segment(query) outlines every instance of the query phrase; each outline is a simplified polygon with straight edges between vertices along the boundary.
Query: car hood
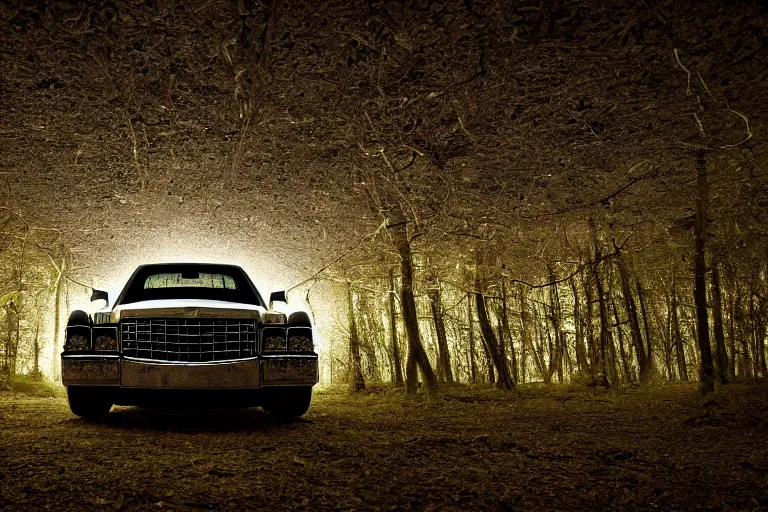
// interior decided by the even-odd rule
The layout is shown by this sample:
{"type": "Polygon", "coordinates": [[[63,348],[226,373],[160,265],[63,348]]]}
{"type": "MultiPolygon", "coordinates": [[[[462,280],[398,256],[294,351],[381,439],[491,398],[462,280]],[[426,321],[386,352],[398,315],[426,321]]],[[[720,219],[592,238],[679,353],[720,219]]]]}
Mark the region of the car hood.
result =
{"type": "Polygon", "coordinates": [[[116,306],[111,313],[111,322],[117,322],[121,319],[132,318],[240,318],[260,320],[262,316],[266,311],[264,307],[251,304],[201,299],[175,299],[173,300],[150,300],[116,306]]]}

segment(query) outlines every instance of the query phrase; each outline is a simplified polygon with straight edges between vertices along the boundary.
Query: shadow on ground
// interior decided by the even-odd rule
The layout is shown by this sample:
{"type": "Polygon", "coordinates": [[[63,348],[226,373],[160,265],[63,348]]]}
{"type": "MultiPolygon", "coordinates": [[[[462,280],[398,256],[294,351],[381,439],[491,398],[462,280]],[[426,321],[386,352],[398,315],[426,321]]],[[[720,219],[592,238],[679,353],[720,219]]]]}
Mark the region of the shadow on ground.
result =
{"type": "Polygon", "coordinates": [[[213,408],[195,409],[129,407],[114,406],[109,414],[96,420],[86,420],[79,418],[74,418],[69,421],[116,429],[137,429],[151,431],[167,431],[192,433],[199,432],[244,432],[274,430],[288,425],[310,423],[310,419],[301,418],[295,419],[286,419],[267,414],[259,408],[227,409],[217,409],[213,408]]]}

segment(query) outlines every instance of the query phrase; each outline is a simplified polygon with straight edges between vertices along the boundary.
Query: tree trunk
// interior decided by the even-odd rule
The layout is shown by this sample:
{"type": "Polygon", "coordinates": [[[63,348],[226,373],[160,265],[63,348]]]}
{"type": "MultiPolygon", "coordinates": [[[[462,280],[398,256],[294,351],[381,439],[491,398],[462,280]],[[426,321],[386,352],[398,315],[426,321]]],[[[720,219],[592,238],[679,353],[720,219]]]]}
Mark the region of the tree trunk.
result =
{"type": "Polygon", "coordinates": [[[569,280],[574,302],[573,308],[574,338],[576,361],[578,371],[587,374],[591,373],[584,343],[584,326],[582,322],[580,302],[575,279],[572,276],[569,280]]]}
{"type": "Polygon", "coordinates": [[[596,355],[599,362],[593,366],[597,368],[601,369],[602,375],[598,377],[599,383],[607,387],[613,384],[607,380],[609,374],[606,362],[606,351],[609,347],[608,314],[603,286],[599,271],[599,265],[602,259],[600,248],[597,237],[596,226],[594,220],[589,220],[592,233],[594,254],[590,267],[595,284],[599,308],[599,340],[598,351],[596,355]]]}
{"type": "MultiPolygon", "coordinates": [[[[9,367],[11,379],[17,375],[18,349],[20,341],[20,319],[22,312],[22,304],[20,303],[13,302],[8,310],[9,320],[9,337],[10,341],[9,358],[10,363],[9,367]]],[[[19,294],[19,300],[21,300],[21,294],[19,294]]]]}
{"type": "Polygon", "coordinates": [[[438,349],[438,376],[440,380],[453,384],[453,378],[444,320],[442,309],[439,284],[437,284],[438,288],[431,289],[429,292],[430,303],[437,341],[438,349]]]}
{"type": "Polygon", "coordinates": [[[534,335],[531,340],[531,352],[537,372],[543,381],[547,382],[548,374],[544,359],[544,335],[542,332],[542,324],[538,309],[535,304],[532,306],[533,312],[533,322],[532,320],[534,335]]]}
{"type": "Polygon", "coordinates": [[[476,357],[474,337],[474,316],[472,310],[472,293],[467,291],[468,331],[470,376],[472,384],[477,384],[477,372],[476,357]]]}
{"type": "Polygon", "coordinates": [[[348,316],[350,367],[349,383],[353,392],[357,392],[365,389],[365,381],[362,370],[360,351],[360,343],[354,309],[354,300],[350,283],[347,281],[348,316]]]}
{"type": "Polygon", "coordinates": [[[41,352],[40,337],[40,333],[43,311],[40,302],[40,298],[42,294],[42,291],[38,291],[35,298],[35,333],[33,345],[33,369],[32,371],[35,379],[39,379],[41,375],[40,368],[40,358],[41,352]]]}
{"type": "Polygon", "coordinates": [[[722,312],[722,300],[719,265],[719,262],[714,261],[712,265],[712,277],[710,285],[711,289],[713,313],[713,326],[715,342],[714,361],[715,378],[722,383],[727,383],[729,374],[728,355],[726,349],[722,312]]]}
{"type": "Polygon", "coordinates": [[[485,364],[489,383],[494,385],[497,381],[496,380],[493,361],[491,355],[488,350],[488,345],[485,343],[482,344],[483,352],[485,356],[484,360],[485,364]]]}
{"type": "Polygon", "coordinates": [[[7,336],[4,343],[4,349],[3,351],[4,357],[0,371],[0,389],[5,382],[10,382],[13,376],[12,366],[13,364],[12,356],[13,334],[13,319],[12,304],[4,304],[3,308],[5,311],[7,336]]]}
{"type": "Polygon", "coordinates": [[[741,349],[740,366],[739,376],[748,378],[752,376],[751,371],[751,367],[749,363],[750,357],[749,345],[746,327],[746,322],[744,310],[742,287],[736,284],[735,288],[735,312],[734,317],[737,321],[737,334],[740,340],[741,349]]]}
{"type": "Polygon", "coordinates": [[[512,372],[511,376],[514,382],[517,383],[519,378],[518,363],[514,343],[512,339],[508,316],[508,302],[506,284],[506,280],[502,275],[502,297],[500,317],[501,321],[501,335],[509,341],[508,345],[512,366],[512,372]]]}
{"type": "MultiPolygon", "coordinates": [[[[756,332],[756,357],[758,361],[762,378],[765,379],[768,375],[768,367],[766,359],[766,349],[765,340],[767,316],[765,295],[759,295],[760,305],[759,312],[756,320],[758,320],[756,332]]],[[[766,266],[766,272],[768,272],[768,266],[766,266]]]]}
{"type": "Polygon", "coordinates": [[[60,362],[60,353],[62,349],[61,334],[62,334],[61,315],[61,308],[64,280],[64,273],[66,270],[66,259],[62,258],[61,265],[57,270],[58,273],[53,287],[54,291],[54,342],[52,345],[52,356],[51,363],[52,379],[56,382],[61,381],[60,362]]]}
{"type": "Polygon", "coordinates": [[[754,291],[750,289],[749,308],[749,323],[750,327],[749,332],[749,339],[751,343],[751,349],[750,351],[753,356],[751,367],[751,371],[755,378],[755,379],[759,378],[760,371],[759,364],[759,355],[757,351],[757,326],[758,322],[754,299],[755,300],[754,291]]]}
{"type": "Polygon", "coordinates": [[[437,380],[420,338],[417,312],[413,288],[413,268],[410,241],[408,237],[407,222],[401,210],[398,207],[390,221],[388,228],[401,260],[401,273],[402,277],[401,296],[402,313],[407,335],[409,348],[408,360],[413,362],[406,367],[406,393],[411,394],[416,394],[418,386],[416,368],[421,372],[428,395],[433,395],[437,394],[437,380]]]}
{"type": "Polygon", "coordinates": [[[511,379],[506,361],[502,358],[500,353],[497,339],[492,327],[488,316],[481,282],[478,280],[477,284],[478,290],[475,295],[478,318],[480,328],[485,345],[498,375],[496,383],[498,388],[504,388],[510,390],[514,388],[514,383],[511,379]]]}
{"type": "MultiPolygon", "coordinates": [[[[510,390],[514,388],[515,384],[510,375],[508,364],[501,350],[499,342],[490,320],[486,304],[485,291],[485,283],[482,271],[485,266],[484,254],[480,251],[476,251],[476,258],[475,281],[475,298],[477,315],[481,333],[485,348],[489,357],[489,366],[495,367],[495,382],[499,388],[504,388],[510,390]]],[[[489,376],[494,374],[489,368],[489,376]]]]}
{"type": "Polygon", "coordinates": [[[630,356],[627,352],[625,347],[624,340],[623,331],[621,327],[621,323],[615,300],[612,298],[612,307],[614,315],[619,347],[619,352],[621,359],[623,373],[625,382],[633,382],[636,380],[632,368],[630,360],[630,356]]]}
{"type": "MultiPolygon", "coordinates": [[[[499,348],[502,356],[506,361],[509,369],[509,361],[506,356],[505,343],[506,338],[504,332],[501,315],[502,317],[501,311],[499,311],[497,317],[497,328],[496,330],[499,341],[499,348]]],[[[510,375],[512,375],[512,369],[510,369],[510,375]]]]}
{"type": "MultiPolygon", "coordinates": [[[[662,335],[661,335],[664,352],[664,361],[667,379],[673,381],[672,362],[672,346],[671,323],[670,316],[669,314],[665,315],[665,319],[663,322],[657,306],[652,302],[652,309],[656,322],[662,335]]],[[[670,302],[669,293],[665,291],[665,304],[667,308],[667,311],[670,311],[670,302]]]]}
{"type": "Polygon", "coordinates": [[[706,161],[703,154],[699,154],[696,161],[697,181],[696,218],[694,233],[695,240],[694,253],[694,299],[696,311],[697,338],[700,356],[699,371],[700,389],[703,394],[714,390],[714,375],[712,355],[709,334],[706,288],[706,252],[707,218],[708,185],[706,167],[706,161]]]}
{"type": "Polygon", "coordinates": [[[8,316],[8,341],[6,349],[6,363],[9,378],[14,378],[17,372],[18,354],[18,350],[20,343],[20,329],[21,317],[23,313],[23,305],[24,277],[26,257],[27,238],[29,234],[29,226],[21,240],[21,244],[19,262],[18,268],[15,269],[15,288],[19,292],[16,297],[6,306],[6,313],[8,316]]]}
{"type": "Polygon", "coordinates": [[[552,377],[555,373],[555,345],[552,341],[552,332],[549,328],[549,316],[544,308],[544,325],[540,326],[542,330],[541,341],[540,347],[541,351],[542,368],[544,368],[544,335],[545,331],[547,335],[547,341],[546,345],[547,349],[547,354],[549,354],[549,363],[545,369],[544,378],[544,384],[552,384],[552,377]]]}
{"type": "MultiPolygon", "coordinates": [[[[549,293],[551,310],[551,314],[550,318],[553,329],[554,337],[554,352],[550,351],[550,378],[557,371],[558,382],[563,383],[563,366],[565,346],[562,329],[562,309],[560,304],[558,287],[555,283],[549,287],[549,293]]],[[[553,268],[548,268],[550,281],[553,282],[557,281],[553,268]]]]}
{"type": "Polygon", "coordinates": [[[600,361],[600,350],[599,345],[595,336],[594,327],[593,309],[594,299],[591,280],[588,274],[581,273],[581,278],[585,296],[585,334],[587,342],[587,348],[589,359],[589,374],[592,382],[598,382],[598,373],[603,371],[600,361]]]}
{"type": "Polygon", "coordinates": [[[35,335],[33,349],[33,375],[38,379],[40,372],[39,364],[40,356],[40,333],[41,315],[38,313],[37,315],[35,329],[35,335]]]}
{"type": "Polygon", "coordinates": [[[520,314],[521,350],[521,361],[520,374],[521,382],[526,383],[527,357],[528,348],[531,346],[529,326],[530,321],[526,298],[523,286],[521,284],[519,288],[520,314]]]}
{"type": "Polygon", "coordinates": [[[367,379],[376,381],[381,380],[381,376],[379,366],[379,358],[376,352],[376,347],[381,345],[382,329],[378,319],[378,315],[374,314],[369,294],[363,292],[359,292],[357,299],[358,335],[360,339],[360,350],[363,357],[361,361],[363,372],[367,379]]]}
{"type": "Polygon", "coordinates": [[[674,338],[674,343],[677,361],[678,373],[681,381],[689,381],[685,352],[684,341],[682,337],[680,326],[678,308],[676,285],[676,280],[673,273],[672,282],[671,303],[670,307],[671,311],[672,333],[674,338]]]}
{"type": "Polygon", "coordinates": [[[394,367],[394,384],[400,387],[403,383],[403,376],[400,352],[398,343],[397,324],[395,300],[396,294],[394,277],[394,273],[392,269],[389,270],[389,296],[388,300],[391,343],[391,349],[393,357],[394,367]]]}
{"type": "Polygon", "coordinates": [[[607,357],[608,359],[606,363],[609,374],[608,377],[608,381],[613,383],[613,385],[617,385],[620,383],[619,372],[620,374],[619,363],[616,351],[616,344],[613,338],[613,332],[609,330],[607,343],[608,343],[607,357]]]}
{"type": "Polygon", "coordinates": [[[766,322],[763,308],[755,305],[755,299],[758,298],[762,303],[762,299],[758,296],[758,292],[753,289],[750,294],[750,309],[749,307],[752,345],[753,365],[753,373],[755,378],[766,377],[765,342],[765,334],[766,322]]]}
{"type": "Polygon", "coordinates": [[[734,280],[730,278],[731,274],[730,272],[726,272],[726,279],[728,282],[729,288],[727,296],[728,310],[728,325],[729,345],[731,357],[729,367],[729,378],[734,379],[736,375],[736,369],[737,355],[735,342],[736,338],[735,331],[735,311],[734,288],[734,280]]]}
{"type": "Polygon", "coordinates": [[[697,356],[698,356],[698,341],[695,306],[691,314],[691,319],[688,318],[688,313],[684,312],[682,316],[686,317],[686,321],[691,329],[691,336],[695,343],[686,346],[688,362],[691,365],[699,369],[697,356]]]}
{"type": "Polygon", "coordinates": [[[646,382],[650,380],[650,368],[648,364],[648,357],[642,336],[637,311],[637,307],[631,289],[629,271],[625,260],[623,254],[618,253],[616,259],[624,302],[624,306],[628,319],[632,344],[634,346],[639,369],[639,381],[646,382]]]}
{"type": "Polygon", "coordinates": [[[643,326],[647,349],[646,351],[648,378],[652,378],[654,374],[654,353],[652,343],[651,331],[649,325],[649,317],[645,301],[645,292],[637,275],[635,278],[637,294],[640,304],[641,312],[643,319],[643,326]]]}

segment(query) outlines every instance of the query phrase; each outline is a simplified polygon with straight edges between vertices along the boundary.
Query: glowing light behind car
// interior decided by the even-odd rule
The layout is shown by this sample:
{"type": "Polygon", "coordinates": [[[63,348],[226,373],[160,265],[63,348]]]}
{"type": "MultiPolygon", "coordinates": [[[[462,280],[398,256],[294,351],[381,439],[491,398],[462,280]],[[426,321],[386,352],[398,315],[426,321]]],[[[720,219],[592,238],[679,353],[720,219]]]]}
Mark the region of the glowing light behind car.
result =
{"type": "MultiPolygon", "coordinates": [[[[78,286],[69,286],[70,310],[81,309],[91,314],[95,326],[108,321],[107,313],[135,268],[141,264],[178,262],[235,264],[241,266],[253,280],[263,299],[267,300],[271,291],[285,289],[304,280],[312,268],[303,268],[284,259],[277,248],[267,247],[257,232],[250,231],[230,232],[212,231],[209,226],[190,218],[186,222],[169,225],[167,229],[152,229],[145,237],[119,236],[119,249],[102,255],[98,260],[83,261],[89,268],[88,275],[74,276],[95,287],[109,292],[110,308],[105,309],[103,301],[90,303],[90,289],[78,286]]],[[[329,338],[337,335],[333,314],[336,303],[332,288],[319,284],[312,287],[311,306],[306,302],[306,286],[289,293],[289,304],[275,303],[275,308],[285,316],[295,311],[313,311],[315,326],[314,338],[310,340],[323,361],[330,351],[329,338]]],[[[288,350],[287,336],[283,335],[268,342],[269,347],[282,351],[288,350]]],[[[57,351],[45,351],[41,360],[44,369],[51,368],[50,355],[57,351]]],[[[293,344],[296,348],[309,346],[307,341],[296,338],[293,344]]],[[[262,351],[268,337],[261,337],[262,351]]],[[[53,333],[52,318],[47,331],[53,333]]],[[[59,338],[66,345],[67,339],[59,338]]],[[[94,344],[98,337],[92,337],[94,344]]],[[[118,230],[115,237],[122,233],[118,230]]]]}
{"type": "MultiPolygon", "coordinates": [[[[242,267],[253,280],[263,299],[267,301],[270,291],[282,289],[288,284],[300,281],[302,276],[291,267],[281,262],[255,240],[242,239],[242,233],[215,233],[191,223],[181,226],[169,226],[166,232],[156,231],[143,238],[132,240],[122,240],[121,250],[110,254],[107,260],[92,263],[90,274],[98,288],[108,291],[111,301],[115,300],[135,268],[143,264],[179,262],[233,264],[242,267]]],[[[94,312],[98,306],[94,305],[85,311],[94,312]]],[[[98,309],[104,306],[101,302],[98,309]]]]}

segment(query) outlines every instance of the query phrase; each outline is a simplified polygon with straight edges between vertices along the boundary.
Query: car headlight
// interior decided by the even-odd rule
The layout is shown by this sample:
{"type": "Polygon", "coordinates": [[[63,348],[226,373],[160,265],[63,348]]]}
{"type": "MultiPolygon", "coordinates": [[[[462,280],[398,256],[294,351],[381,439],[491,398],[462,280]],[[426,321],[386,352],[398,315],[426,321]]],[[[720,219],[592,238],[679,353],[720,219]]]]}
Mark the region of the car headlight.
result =
{"type": "Polygon", "coordinates": [[[89,337],[84,336],[85,332],[69,332],[70,330],[68,328],[67,339],[64,348],[65,351],[73,352],[80,351],[88,351],[91,349],[91,345],[89,337]]]}
{"type": "Polygon", "coordinates": [[[312,329],[307,327],[294,327],[288,329],[288,352],[314,352],[314,346],[312,336],[312,329]]]}
{"type": "Polygon", "coordinates": [[[118,351],[117,336],[117,329],[114,327],[93,327],[93,343],[95,351],[118,351]]]}
{"type": "Polygon", "coordinates": [[[91,351],[91,331],[90,320],[87,313],[81,310],[76,310],[71,313],[67,324],[64,348],[65,352],[91,351]]]}
{"type": "Polygon", "coordinates": [[[263,329],[262,334],[262,352],[286,352],[286,344],[285,329],[281,328],[270,328],[268,327],[263,329]]]}

